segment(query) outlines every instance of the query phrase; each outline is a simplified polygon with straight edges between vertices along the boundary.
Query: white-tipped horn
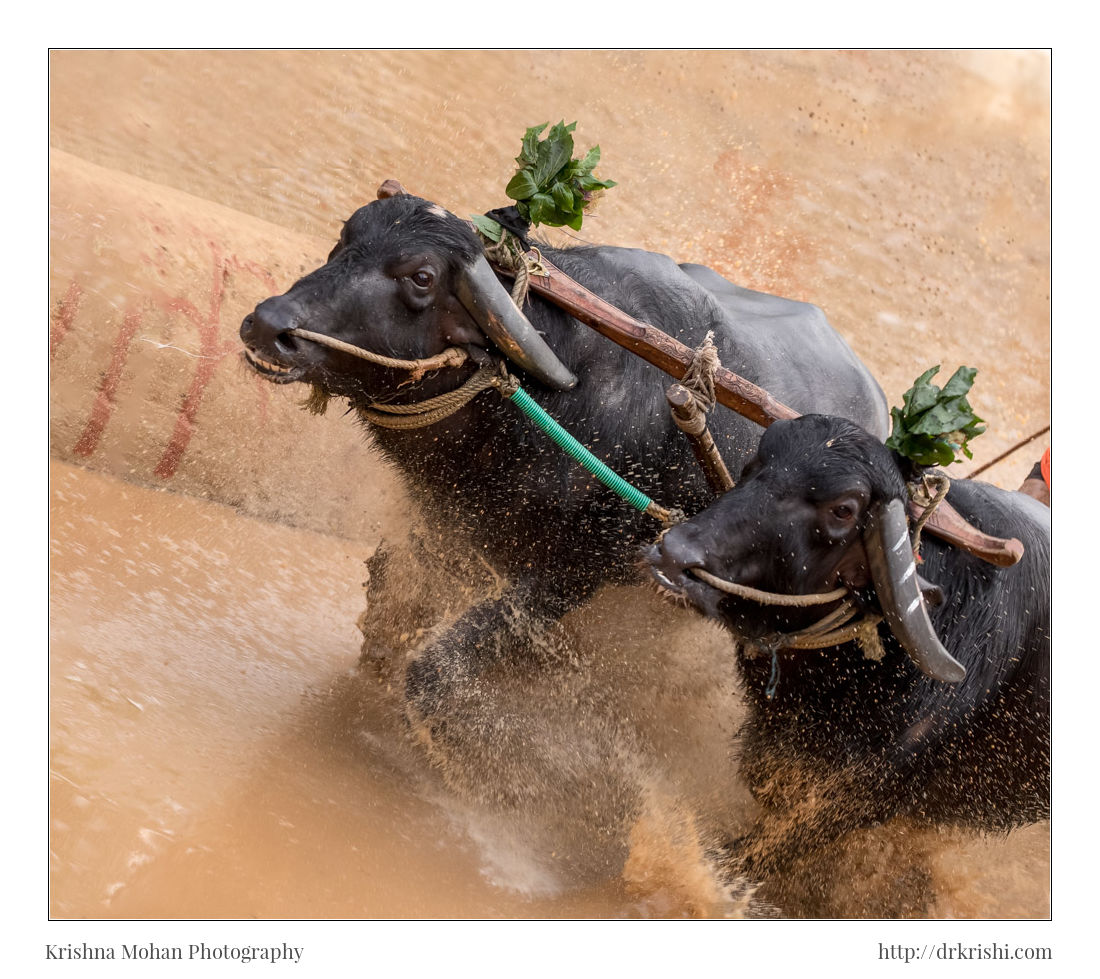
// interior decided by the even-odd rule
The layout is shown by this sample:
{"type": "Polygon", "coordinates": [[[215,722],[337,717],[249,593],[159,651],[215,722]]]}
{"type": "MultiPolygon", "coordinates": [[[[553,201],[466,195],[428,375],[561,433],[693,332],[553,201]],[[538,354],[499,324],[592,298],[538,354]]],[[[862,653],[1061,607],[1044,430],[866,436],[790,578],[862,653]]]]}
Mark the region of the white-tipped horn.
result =
{"type": "Polygon", "coordinates": [[[957,683],[965,677],[966,669],[942,646],[929,617],[922,595],[908,536],[905,507],[899,499],[872,507],[864,534],[864,545],[879,603],[890,629],[913,661],[926,675],[945,682],[957,683]],[[896,546],[903,538],[906,546],[896,546]]]}

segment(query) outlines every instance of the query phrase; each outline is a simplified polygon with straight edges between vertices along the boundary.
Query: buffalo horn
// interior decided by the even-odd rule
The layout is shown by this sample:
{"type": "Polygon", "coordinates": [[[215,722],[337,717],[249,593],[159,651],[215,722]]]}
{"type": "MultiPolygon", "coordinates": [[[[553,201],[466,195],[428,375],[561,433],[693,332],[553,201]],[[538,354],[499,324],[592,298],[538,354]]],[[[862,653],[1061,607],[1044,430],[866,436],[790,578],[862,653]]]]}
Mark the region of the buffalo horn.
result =
{"type": "Polygon", "coordinates": [[[568,390],[576,384],[577,378],[557,357],[514,303],[506,289],[502,286],[484,256],[478,256],[464,274],[458,277],[457,294],[459,299],[484,332],[508,359],[547,385],[558,390],[568,390]]]}
{"type": "Polygon", "coordinates": [[[965,669],[942,645],[929,618],[921,592],[908,531],[905,507],[901,500],[892,500],[872,507],[864,534],[864,545],[879,603],[889,627],[915,664],[927,675],[935,679],[953,683],[961,681],[965,675],[965,669]]]}

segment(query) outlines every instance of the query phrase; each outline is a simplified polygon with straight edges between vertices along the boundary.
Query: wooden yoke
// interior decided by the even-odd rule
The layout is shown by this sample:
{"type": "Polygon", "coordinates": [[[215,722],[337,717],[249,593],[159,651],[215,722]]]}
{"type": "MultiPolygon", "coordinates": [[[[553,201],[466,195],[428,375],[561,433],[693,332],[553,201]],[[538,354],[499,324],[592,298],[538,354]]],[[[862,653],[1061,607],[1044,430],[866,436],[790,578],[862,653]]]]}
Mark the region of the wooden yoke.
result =
{"type": "MultiPolygon", "coordinates": [[[[539,261],[548,275],[530,275],[529,288],[550,300],[593,329],[679,380],[683,378],[695,357],[692,349],[652,326],[643,323],[594,294],[542,257],[539,261]]],[[[775,420],[797,418],[799,413],[779,402],[763,389],[720,365],[715,372],[716,401],[766,428],[775,420]]],[[[513,274],[506,269],[496,266],[502,273],[513,274]]]]}
{"type": "MultiPolygon", "coordinates": [[[[985,534],[968,522],[944,499],[937,507],[925,525],[926,531],[998,567],[1008,567],[1017,563],[1023,556],[1024,548],[1021,541],[1015,538],[1002,539],[985,534]]],[[[908,505],[908,513],[915,522],[925,511],[920,505],[910,501],[908,505]]]]}
{"type": "MultiPolygon", "coordinates": [[[[546,298],[601,334],[679,380],[683,378],[693,360],[693,350],[659,330],[638,320],[599,297],[564,273],[544,257],[539,256],[540,272],[531,274],[528,288],[546,298]]],[[[1019,561],[1023,553],[1022,543],[1015,538],[1003,539],[984,534],[968,522],[945,499],[934,511],[925,526],[926,531],[996,566],[1007,567],[1019,561]]],[[[766,428],[776,420],[797,418],[799,413],[775,399],[766,391],[720,365],[713,376],[717,402],[766,428]]],[[[908,510],[915,520],[924,510],[911,502],[908,510]]],[[[515,272],[494,263],[494,269],[513,277],[515,272]]]]}

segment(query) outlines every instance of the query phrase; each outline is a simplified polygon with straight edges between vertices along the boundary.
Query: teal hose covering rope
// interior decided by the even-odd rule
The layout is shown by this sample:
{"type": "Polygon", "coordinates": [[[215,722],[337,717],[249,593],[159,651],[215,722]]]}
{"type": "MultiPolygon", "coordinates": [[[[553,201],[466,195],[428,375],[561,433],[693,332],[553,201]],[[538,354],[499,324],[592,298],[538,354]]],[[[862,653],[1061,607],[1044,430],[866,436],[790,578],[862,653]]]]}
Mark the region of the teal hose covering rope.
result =
{"type": "Polygon", "coordinates": [[[564,429],[521,388],[517,387],[511,395],[502,391],[503,396],[517,406],[542,432],[597,479],[638,511],[647,512],[653,505],[653,501],[630,484],[595,456],[564,429]]]}

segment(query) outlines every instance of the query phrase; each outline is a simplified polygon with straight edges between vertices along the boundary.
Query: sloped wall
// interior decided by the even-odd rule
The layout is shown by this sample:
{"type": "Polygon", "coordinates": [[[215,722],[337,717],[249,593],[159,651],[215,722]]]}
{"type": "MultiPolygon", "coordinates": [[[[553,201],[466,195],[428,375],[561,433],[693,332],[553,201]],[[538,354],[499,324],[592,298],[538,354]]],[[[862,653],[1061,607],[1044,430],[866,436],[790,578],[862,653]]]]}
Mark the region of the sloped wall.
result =
{"type": "Polygon", "coordinates": [[[52,231],[51,280],[51,445],[54,456],[141,483],[212,498],[266,518],[358,538],[372,535],[401,505],[400,489],[374,456],[359,425],[335,411],[322,421],[299,409],[305,388],[275,386],[257,377],[240,362],[239,322],[261,299],[278,292],[325,257],[329,244],[194,197],[54,151],[51,160],[52,231]],[[374,488],[369,495],[359,492],[367,482],[374,488]]]}

